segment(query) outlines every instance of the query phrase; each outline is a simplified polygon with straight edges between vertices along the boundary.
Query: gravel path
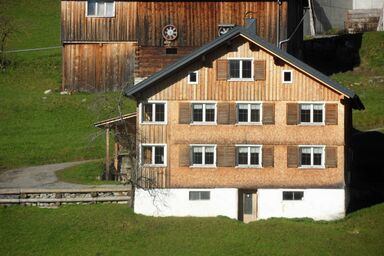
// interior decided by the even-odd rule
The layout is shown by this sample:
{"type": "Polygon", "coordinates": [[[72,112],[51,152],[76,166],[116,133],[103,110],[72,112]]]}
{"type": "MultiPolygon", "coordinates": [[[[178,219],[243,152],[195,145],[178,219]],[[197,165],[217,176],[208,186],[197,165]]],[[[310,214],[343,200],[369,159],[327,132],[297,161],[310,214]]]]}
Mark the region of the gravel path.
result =
{"type": "MultiPolygon", "coordinates": [[[[82,161],[62,163],[22,168],[10,170],[5,171],[0,173],[0,189],[3,188],[84,188],[95,187],[95,186],[76,184],[63,182],[59,181],[55,174],[56,171],[78,165],[84,163],[93,161],[95,160],[88,160],[86,161],[82,161]]],[[[117,185],[103,185],[103,187],[115,186],[117,185]]]]}

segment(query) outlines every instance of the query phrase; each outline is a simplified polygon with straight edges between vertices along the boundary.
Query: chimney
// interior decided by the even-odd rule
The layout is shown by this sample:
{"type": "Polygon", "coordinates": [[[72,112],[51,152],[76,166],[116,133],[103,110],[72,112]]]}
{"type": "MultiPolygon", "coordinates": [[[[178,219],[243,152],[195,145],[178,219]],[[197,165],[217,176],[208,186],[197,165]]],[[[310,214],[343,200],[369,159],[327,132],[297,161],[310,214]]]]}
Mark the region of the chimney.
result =
{"type": "Polygon", "coordinates": [[[256,19],[252,18],[245,18],[245,26],[247,30],[255,34],[257,34],[256,31],[257,22],[256,19]]]}

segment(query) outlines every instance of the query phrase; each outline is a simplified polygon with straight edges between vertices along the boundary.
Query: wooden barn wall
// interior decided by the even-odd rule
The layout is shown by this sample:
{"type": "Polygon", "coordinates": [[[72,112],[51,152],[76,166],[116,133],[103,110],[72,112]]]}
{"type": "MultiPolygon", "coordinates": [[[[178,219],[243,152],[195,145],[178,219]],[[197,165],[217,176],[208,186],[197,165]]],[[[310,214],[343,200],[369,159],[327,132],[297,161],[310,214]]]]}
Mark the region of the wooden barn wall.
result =
{"type": "Polygon", "coordinates": [[[82,91],[108,91],[120,89],[127,84],[133,84],[134,77],[135,53],[137,47],[136,43],[93,43],[89,44],[65,44],[63,50],[63,79],[63,89],[82,91]]]}
{"type": "Polygon", "coordinates": [[[145,92],[144,97],[153,100],[209,100],[232,101],[240,100],[247,101],[247,100],[258,101],[339,101],[339,94],[286,63],[282,65],[275,64],[275,58],[262,49],[258,50],[251,50],[248,41],[242,37],[234,41],[232,47],[231,51],[227,52],[226,46],[207,56],[208,61],[204,65],[197,63],[179,72],[171,78],[167,79],[155,86],[145,92]],[[222,59],[233,58],[252,58],[255,60],[266,60],[266,79],[263,81],[216,81],[216,58],[222,59]],[[198,70],[199,76],[199,82],[196,86],[188,84],[186,79],[188,72],[192,70],[198,70]],[[293,82],[290,84],[282,84],[282,71],[288,69],[293,70],[293,82]]]}
{"type": "Polygon", "coordinates": [[[109,18],[86,17],[86,1],[69,1],[61,1],[61,37],[63,42],[80,41],[134,41],[136,32],[136,17],[137,3],[133,1],[115,1],[115,17],[109,18]]]}

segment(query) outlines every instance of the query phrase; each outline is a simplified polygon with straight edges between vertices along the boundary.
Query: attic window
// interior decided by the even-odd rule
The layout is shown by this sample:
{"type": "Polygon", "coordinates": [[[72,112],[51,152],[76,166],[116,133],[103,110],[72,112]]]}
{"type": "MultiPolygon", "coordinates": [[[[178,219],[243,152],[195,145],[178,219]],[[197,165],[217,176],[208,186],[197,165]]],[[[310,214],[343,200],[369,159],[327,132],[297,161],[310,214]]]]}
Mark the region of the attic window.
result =
{"type": "Polygon", "coordinates": [[[86,15],[89,17],[114,17],[115,15],[115,1],[111,0],[88,0],[87,3],[87,8],[86,15]]]}
{"type": "Polygon", "coordinates": [[[282,82],[285,83],[292,83],[293,79],[292,70],[283,70],[282,73],[282,82]]]}
{"type": "Polygon", "coordinates": [[[235,24],[219,24],[218,27],[218,35],[220,36],[226,34],[230,30],[235,27],[235,24]]]}
{"type": "Polygon", "coordinates": [[[177,54],[177,48],[166,48],[166,54],[168,55],[169,53],[169,55],[173,54],[177,54]]]}
{"type": "Polygon", "coordinates": [[[190,71],[188,74],[188,84],[198,84],[198,71],[190,71]]]}

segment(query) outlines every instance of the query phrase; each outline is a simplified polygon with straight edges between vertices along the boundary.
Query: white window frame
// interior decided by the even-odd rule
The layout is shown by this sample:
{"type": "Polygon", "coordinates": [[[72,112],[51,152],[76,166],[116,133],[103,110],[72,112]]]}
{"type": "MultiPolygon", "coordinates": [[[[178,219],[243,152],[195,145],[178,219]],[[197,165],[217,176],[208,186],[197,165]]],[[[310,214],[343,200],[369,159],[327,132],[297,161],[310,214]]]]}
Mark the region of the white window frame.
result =
{"type": "Polygon", "coordinates": [[[217,145],[215,144],[190,144],[190,151],[191,163],[190,167],[193,168],[215,168],[217,164],[217,145]],[[193,147],[201,147],[203,148],[202,153],[202,164],[193,164],[193,147]],[[205,164],[205,153],[206,147],[214,147],[214,163],[212,164],[205,164]]]}
{"type": "Polygon", "coordinates": [[[217,102],[213,101],[192,101],[191,104],[191,125],[216,125],[217,123],[217,102]],[[203,121],[193,121],[193,110],[194,112],[193,105],[195,104],[202,104],[203,106],[203,121]],[[214,104],[215,108],[215,117],[213,122],[208,122],[204,119],[206,119],[206,104],[214,104]]]}
{"type": "Polygon", "coordinates": [[[325,103],[323,102],[299,102],[299,124],[302,125],[325,125],[325,103]],[[309,105],[311,106],[310,111],[310,122],[302,122],[301,119],[301,106],[303,105],[309,105]],[[322,105],[322,122],[313,122],[314,116],[314,105],[322,105]]]}
{"type": "Polygon", "coordinates": [[[161,101],[151,100],[147,100],[149,101],[141,102],[140,101],[139,108],[139,118],[140,124],[167,124],[167,118],[168,106],[167,101],[161,101]],[[153,104],[152,107],[152,120],[155,120],[155,116],[156,114],[154,110],[155,110],[155,104],[164,104],[164,112],[165,110],[164,117],[164,121],[144,121],[143,118],[143,105],[145,104],[153,104]]]}
{"type": "Polygon", "coordinates": [[[189,71],[188,74],[187,78],[188,84],[190,84],[194,85],[199,83],[199,72],[197,71],[189,71]],[[195,82],[190,80],[190,74],[192,73],[196,73],[196,80],[195,82]]]}
{"type": "Polygon", "coordinates": [[[289,189],[287,190],[282,190],[281,197],[282,195],[281,199],[282,197],[282,202],[299,202],[304,201],[305,197],[305,191],[303,190],[293,190],[289,189]],[[284,195],[283,197],[284,192],[292,192],[294,193],[301,192],[303,193],[303,197],[300,199],[284,200],[284,195]]]}
{"type": "Polygon", "coordinates": [[[240,76],[239,78],[228,78],[228,82],[229,81],[254,81],[254,63],[253,58],[242,58],[232,57],[227,59],[228,61],[228,77],[229,77],[230,73],[230,61],[233,60],[237,60],[241,61],[239,74],[240,76]],[[245,60],[251,61],[251,77],[249,78],[242,78],[242,67],[243,69],[242,61],[245,60]]]}
{"type": "Polygon", "coordinates": [[[263,112],[263,103],[259,101],[237,101],[236,104],[236,124],[239,125],[260,125],[262,124],[263,112]],[[248,104],[248,121],[246,122],[239,122],[239,104],[248,104]],[[252,122],[250,121],[251,117],[251,104],[259,104],[260,106],[260,120],[257,122],[252,122]]]}
{"type": "Polygon", "coordinates": [[[166,167],[167,165],[167,144],[163,144],[143,143],[140,145],[139,151],[140,149],[140,156],[139,160],[140,166],[147,167],[166,167]],[[155,164],[155,152],[154,148],[157,147],[163,147],[164,149],[164,164],[155,164]],[[143,161],[143,147],[152,147],[152,164],[144,164],[143,161]]]}
{"type": "MultiPolygon", "coordinates": [[[[85,16],[88,17],[93,18],[91,17],[98,18],[111,18],[116,16],[115,7],[116,1],[114,0],[109,2],[113,2],[113,14],[111,15],[110,16],[105,14],[106,15],[97,15],[98,9],[97,11],[98,7],[98,3],[96,1],[95,14],[96,15],[88,15],[88,4],[89,0],[86,1],[85,16]]],[[[105,3],[110,1],[104,1],[104,4],[107,4],[105,3]]],[[[106,6],[105,9],[106,11],[106,6]]]]}
{"type": "Polygon", "coordinates": [[[193,201],[191,202],[198,201],[210,201],[211,199],[211,191],[209,190],[190,190],[188,193],[188,197],[189,201],[193,201]],[[198,193],[199,195],[199,199],[190,199],[190,193],[198,193]],[[204,193],[208,192],[209,196],[209,199],[203,199],[202,200],[201,195],[204,191],[204,193]]]}
{"type": "Polygon", "coordinates": [[[293,71],[291,70],[282,70],[282,79],[281,79],[283,84],[292,84],[293,82],[293,71]],[[290,73],[291,77],[291,80],[289,81],[285,81],[285,73],[290,73]]]}
{"type": "Polygon", "coordinates": [[[236,150],[236,168],[262,168],[262,145],[256,144],[237,144],[236,146],[235,144],[236,150]],[[247,151],[248,157],[247,162],[249,163],[245,165],[243,163],[242,165],[238,164],[238,148],[241,147],[248,147],[248,153],[247,151]],[[252,147],[257,147],[260,149],[259,158],[259,164],[257,165],[251,165],[250,163],[251,157],[250,148],[252,147]]]}
{"type": "Polygon", "coordinates": [[[317,169],[321,168],[321,169],[325,168],[325,145],[299,145],[299,157],[300,163],[299,168],[317,168],[317,169]],[[310,148],[311,150],[311,164],[309,165],[302,165],[301,160],[301,149],[303,148],[310,148]],[[314,148],[320,148],[322,149],[322,153],[321,165],[314,165],[314,148]]]}

